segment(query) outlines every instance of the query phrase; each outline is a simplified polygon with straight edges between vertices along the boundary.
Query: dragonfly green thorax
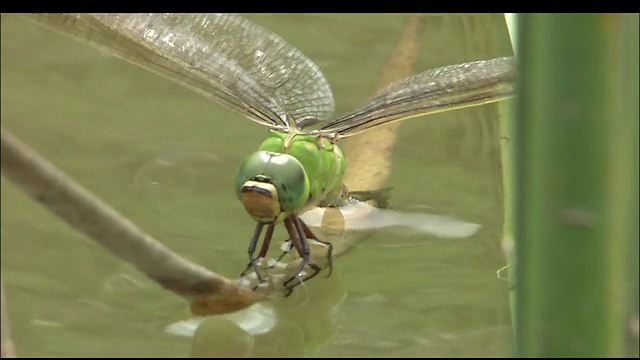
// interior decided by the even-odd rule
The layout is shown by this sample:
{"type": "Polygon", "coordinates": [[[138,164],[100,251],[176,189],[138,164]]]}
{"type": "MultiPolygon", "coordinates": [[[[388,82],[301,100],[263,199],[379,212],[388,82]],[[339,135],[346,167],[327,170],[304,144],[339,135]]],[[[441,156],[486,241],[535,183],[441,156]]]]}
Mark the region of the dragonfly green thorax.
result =
{"type": "Polygon", "coordinates": [[[343,194],[343,180],[346,169],[346,160],[342,151],[333,140],[321,135],[317,135],[271,130],[270,135],[262,144],[257,152],[250,155],[241,165],[235,181],[236,194],[254,220],[269,224],[282,222],[289,214],[299,212],[310,206],[321,204],[337,204],[343,194]]]}

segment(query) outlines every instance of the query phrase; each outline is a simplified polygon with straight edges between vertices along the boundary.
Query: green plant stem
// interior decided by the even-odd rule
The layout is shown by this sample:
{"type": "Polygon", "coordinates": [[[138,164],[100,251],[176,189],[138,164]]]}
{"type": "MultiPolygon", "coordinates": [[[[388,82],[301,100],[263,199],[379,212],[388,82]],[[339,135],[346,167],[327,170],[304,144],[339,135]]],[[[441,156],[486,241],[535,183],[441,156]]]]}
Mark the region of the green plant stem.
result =
{"type": "Polygon", "coordinates": [[[637,114],[638,98],[625,100],[634,83],[637,90],[637,54],[635,60],[635,73],[625,66],[621,49],[634,35],[623,26],[628,21],[637,23],[637,15],[627,20],[624,15],[598,14],[550,15],[521,15],[518,19],[518,67],[515,132],[516,194],[515,232],[517,263],[517,356],[580,357],[624,356],[632,291],[628,282],[632,261],[629,251],[637,244],[637,199],[637,186],[633,187],[631,169],[637,169],[637,114]],[[635,209],[635,217],[628,216],[635,209]]]}

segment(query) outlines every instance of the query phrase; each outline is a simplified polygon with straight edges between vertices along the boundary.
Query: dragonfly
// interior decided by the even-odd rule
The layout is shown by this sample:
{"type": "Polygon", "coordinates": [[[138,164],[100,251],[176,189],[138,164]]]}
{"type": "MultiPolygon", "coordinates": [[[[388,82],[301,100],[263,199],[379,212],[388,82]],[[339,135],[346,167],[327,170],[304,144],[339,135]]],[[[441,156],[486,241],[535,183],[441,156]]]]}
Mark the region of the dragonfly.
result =
{"type": "Polygon", "coordinates": [[[266,258],[275,227],[283,224],[289,236],[290,243],[302,260],[293,276],[283,283],[290,292],[295,286],[311,279],[322,270],[310,257],[310,240],[318,241],[327,247],[327,257],[331,259],[331,243],[320,240],[298,215],[313,207],[341,207],[353,198],[343,181],[347,167],[346,157],[338,145],[339,140],[388,123],[430,114],[499,101],[513,96],[515,59],[510,57],[481,60],[431,69],[392,84],[369,99],[359,108],[345,115],[333,118],[334,98],[328,82],[318,66],[299,50],[271,31],[238,15],[230,14],[40,14],[28,16],[38,23],[88,43],[125,60],[166,77],[267,128],[268,136],[260,146],[241,163],[234,184],[235,193],[248,215],[257,223],[248,247],[249,263],[242,275],[253,269],[259,280],[264,281],[258,265],[266,258]],[[262,245],[256,256],[256,250],[262,236],[262,245]]]}

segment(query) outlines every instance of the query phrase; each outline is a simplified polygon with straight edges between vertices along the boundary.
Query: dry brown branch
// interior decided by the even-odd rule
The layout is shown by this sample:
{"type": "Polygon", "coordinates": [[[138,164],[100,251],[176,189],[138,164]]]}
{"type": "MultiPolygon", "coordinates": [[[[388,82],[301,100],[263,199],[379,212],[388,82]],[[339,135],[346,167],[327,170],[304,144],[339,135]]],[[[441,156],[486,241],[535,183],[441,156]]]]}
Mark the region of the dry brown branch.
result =
{"type": "Polygon", "coordinates": [[[261,299],[261,295],[238,285],[234,282],[191,262],[176,254],[146,233],[38,154],[24,144],[3,128],[1,132],[1,164],[2,174],[37,201],[77,230],[81,231],[115,255],[131,264],[165,288],[194,301],[210,303],[209,308],[220,313],[231,311],[247,306],[261,299]]]}

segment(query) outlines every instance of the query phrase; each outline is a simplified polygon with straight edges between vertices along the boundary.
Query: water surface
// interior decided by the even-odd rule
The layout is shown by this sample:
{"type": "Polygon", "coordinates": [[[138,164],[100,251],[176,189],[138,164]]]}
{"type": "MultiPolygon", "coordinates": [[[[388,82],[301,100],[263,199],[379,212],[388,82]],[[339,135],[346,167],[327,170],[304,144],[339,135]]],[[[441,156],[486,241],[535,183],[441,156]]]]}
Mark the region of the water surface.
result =
{"type": "MultiPolygon", "coordinates": [[[[235,278],[246,263],[246,248],[254,226],[233,194],[233,178],[240,163],[265,138],[267,130],[170,81],[12,15],[2,15],[2,125],[174,251],[225,276],[235,278]]],[[[393,153],[393,165],[387,185],[392,187],[391,208],[396,210],[451,215],[483,226],[477,234],[465,239],[445,240],[404,227],[379,229],[367,235],[354,251],[338,260],[331,278],[318,277],[291,298],[273,306],[290,330],[283,344],[293,356],[305,349],[307,356],[508,356],[510,328],[507,287],[494,274],[505,263],[499,247],[502,224],[499,141],[496,104],[409,120],[402,125],[393,153]]],[[[189,356],[201,343],[165,332],[166,326],[190,317],[184,300],[162,289],[36,204],[2,177],[2,275],[5,282],[13,337],[20,356],[189,356]]],[[[338,115],[359,106],[369,95],[406,22],[407,15],[256,15],[248,17],[282,36],[321,66],[334,91],[338,115]]],[[[427,16],[424,41],[416,68],[420,70],[460,62],[510,55],[507,31],[501,16],[479,15],[427,16]]]]}

